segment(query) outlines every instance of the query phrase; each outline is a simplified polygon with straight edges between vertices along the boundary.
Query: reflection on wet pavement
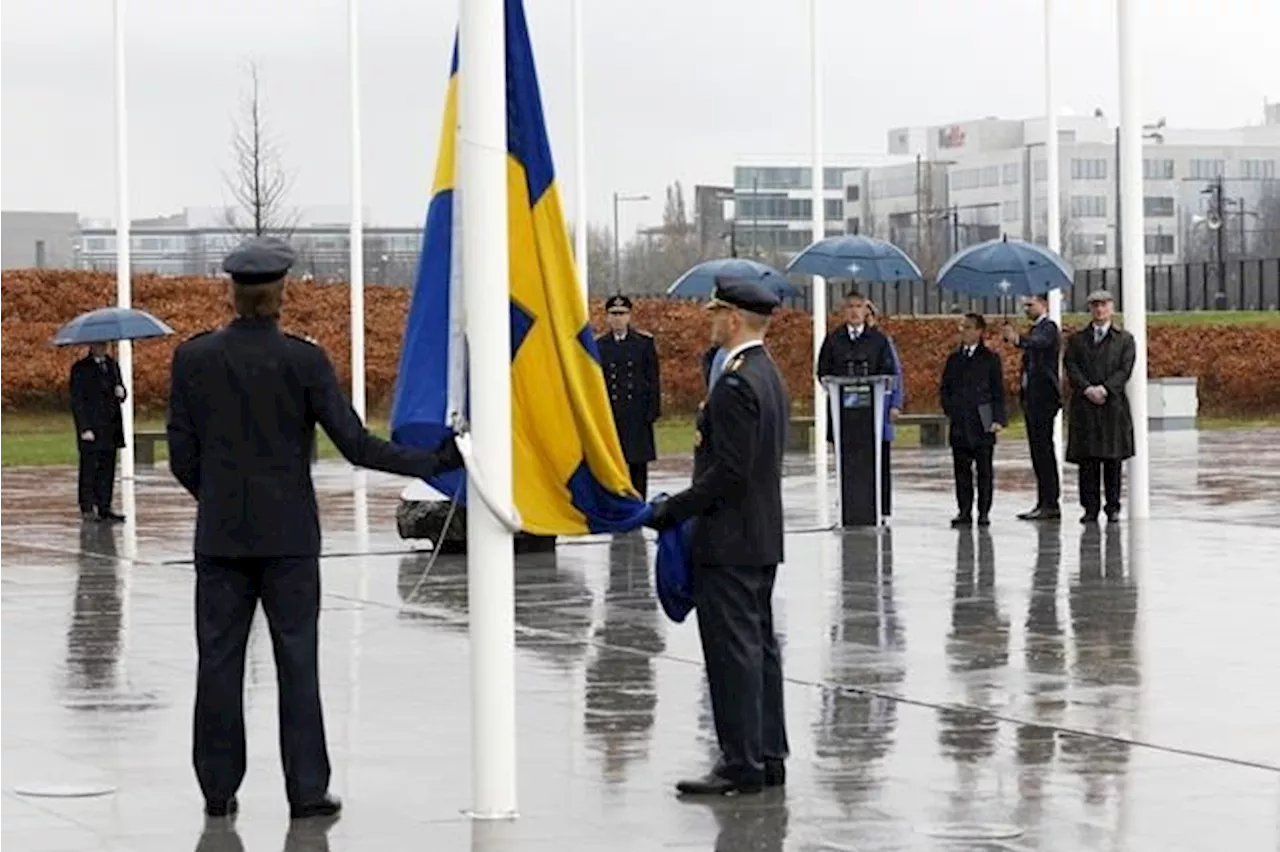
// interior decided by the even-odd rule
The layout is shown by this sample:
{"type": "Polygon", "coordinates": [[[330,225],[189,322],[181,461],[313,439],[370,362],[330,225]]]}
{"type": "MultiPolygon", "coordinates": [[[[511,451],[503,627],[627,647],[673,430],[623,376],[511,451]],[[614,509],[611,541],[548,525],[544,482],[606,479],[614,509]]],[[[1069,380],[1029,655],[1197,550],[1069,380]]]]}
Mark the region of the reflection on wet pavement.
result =
{"type": "MultiPolygon", "coordinates": [[[[6,470],[3,493],[3,841],[10,850],[197,850],[201,852],[361,850],[761,850],[1274,850],[1280,842],[1280,739],[1276,724],[1280,528],[1280,433],[1153,436],[1155,521],[1114,526],[1028,525],[1007,519],[1027,505],[1030,483],[1019,447],[1001,446],[995,527],[951,531],[947,455],[925,451],[895,453],[899,497],[891,530],[791,533],[776,598],[793,751],[787,787],[757,797],[698,803],[676,801],[670,783],[711,760],[714,740],[695,624],[669,624],[651,596],[652,539],[641,533],[562,542],[554,553],[519,556],[517,606],[521,818],[512,822],[470,823],[466,558],[413,553],[393,532],[399,481],[374,474],[357,481],[341,464],[318,468],[325,531],[322,674],[335,789],[348,803],[343,819],[332,825],[288,825],[277,753],[274,669],[264,624],[255,623],[245,680],[250,763],[237,820],[205,822],[188,760],[194,657],[188,546],[193,508],[162,470],[143,471],[131,493],[137,525],[80,527],[71,470],[6,470]],[[114,794],[83,798],[19,797],[17,786],[106,783],[114,794]]],[[[812,529],[818,516],[812,471],[799,456],[788,462],[788,524],[812,529]]],[[[664,461],[654,489],[679,488],[687,467],[664,461]]]]}

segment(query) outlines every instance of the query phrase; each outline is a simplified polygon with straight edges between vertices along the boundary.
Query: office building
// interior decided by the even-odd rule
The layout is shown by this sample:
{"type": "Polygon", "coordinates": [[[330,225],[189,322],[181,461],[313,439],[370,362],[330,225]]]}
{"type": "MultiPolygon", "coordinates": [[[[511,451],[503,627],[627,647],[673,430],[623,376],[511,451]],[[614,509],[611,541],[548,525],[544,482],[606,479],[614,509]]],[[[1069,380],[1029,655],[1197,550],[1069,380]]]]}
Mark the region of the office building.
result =
{"type": "MultiPolygon", "coordinates": [[[[812,242],[812,204],[811,167],[757,163],[735,166],[733,192],[733,237],[739,256],[786,257],[794,254],[812,242]]],[[[844,233],[843,176],[849,166],[827,166],[823,174],[825,236],[844,233]]]]}

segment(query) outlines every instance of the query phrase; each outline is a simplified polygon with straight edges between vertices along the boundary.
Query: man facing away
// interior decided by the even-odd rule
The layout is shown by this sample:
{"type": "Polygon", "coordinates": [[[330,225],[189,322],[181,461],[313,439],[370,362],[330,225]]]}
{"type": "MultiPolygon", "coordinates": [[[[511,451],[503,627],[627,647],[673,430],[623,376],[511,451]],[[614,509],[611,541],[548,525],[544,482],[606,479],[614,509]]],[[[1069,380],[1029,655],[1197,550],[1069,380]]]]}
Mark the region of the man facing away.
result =
{"type": "Polygon", "coordinates": [[[947,358],[940,388],[941,407],[949,420],[949,437],[952,451],[958,514],[951,522],[952,527],[968,527],[973,524],[974,482],[974,467],[977,474],[978,526],[989,526],[994,487],[993,457],[997,434],[1008,424],[1004,396],[1002,366],[999,356],[982,343],[987,323],[981,314],[970,313],[964,316],[960,326],[961,346],[947,358]]]}
{"type": "Polygon", "coordinates": [[[1061,405],[1061,393],[1059,376],[1060,329],[1049,317],[1048,297],[1042,294],[1030,297],[1024,301],[1025,312],[1033,322],[1027,334],[1020,334],[1012,326],[1006,325],[1003,330],[1004,339],[1022,350],[1020,397],[1033,467],[1037,482],[1037,504],[1033,509],[1017,516],[1024,520],[1054,520],[1060,518],[1060,484],[1053,435],[1054,422],[1061,405]]]}
{"type": "Polygon", "coordinates": [[[648,464],[656,458],[654,424],[660,415],[661,407],[658,353],[652,335],[632,327],[632,300],[620,293],[606,300],[606,314],[609,331],[597,337],[596,341],[618,435],[633,486],[643,499],[646,495],[648,464]]]}
{"type": "Polygon", "coordinates": [[[79,456],[78,501],[83,521],[122,522],[125,517],[111,510],[118,450],[126,446],[121,409],[126,393],[118,363],[109,355],[106,343],[94,343],[89,346],[88,354],[73,365],[69,380],[72,413],[75,424],[79,456]]]}
{"type": "Polygon", "coordinates": [[[756,283],[721,278],[707,307],[710,312],[712,342],[728,352],[725,364],[698,416],[692,485],[683,492],[655,502],[651,525],[660,531],[692,518],[693,593],[721,758],[705,777],[678,782],[678,792],[688,795],[723,795],[758,792],[766,785],[777,786],[785,783],[785,760],[789,753],[785,727],[781,657],[773,626],[772,595],[778,564],[783,561],[782,463],[790,403],[781,375],[763,344],[764,332],[779,299],[756,283]]]}
{"type": "Polygon", "coordinates": [[[1099,289],[1088,296],[1092,320],[1089,326],[1073,334],[1068,342],[1063,362],[1071,388],[1067,460],[1079,465],[1079,495],[1084,512],[1081,523],[1095,523],[1104,507],[1109,522],[1118,522],[1120,513],[1122,462],[1134,455],[1134,429],[1126,389],[1136,359],[1136,345],[1132,335],[1112,325],[1113,301],[1109,292],[1099,289]],[[1105,495],[1105,505],[1099,496],[1100,485],[1105,495]]]}
{"type": "Polygon", "coordinates": [[[327,354],[312,341],[283,332],[278,325],[286,274],[295,259],[291,248],[279,239],[265,238],[247,242],[224,260],[237,316],[228,326],[190,338],[173,355],[167,430],[171,472],[198,503],[194,544],[198,668],[193,737],[193,762],[209,816],[229,816],[237,811],[236,793],[246,769],[243,693],[245,655],[251,623],[260,600],[267,618],[278,672],[280,745],[291,818],[337,815],[342,803],[328,792],[330,775],[318,680],[319,559],[321,536],[310,466],[316,423],[322,426],[345,458],[355,465],[425,479],[462,463],[452,440],[433,452],[388,443],[370,434],[342,394],[327,354]]]}

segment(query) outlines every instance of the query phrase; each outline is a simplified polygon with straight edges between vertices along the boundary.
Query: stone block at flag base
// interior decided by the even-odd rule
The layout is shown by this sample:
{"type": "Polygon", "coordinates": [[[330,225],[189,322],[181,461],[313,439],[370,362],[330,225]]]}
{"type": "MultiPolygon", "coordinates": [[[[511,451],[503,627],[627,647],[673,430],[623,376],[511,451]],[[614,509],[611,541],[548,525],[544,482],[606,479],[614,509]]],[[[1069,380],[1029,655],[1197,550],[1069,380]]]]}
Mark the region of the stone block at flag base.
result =
{"type": "MultiPolygon", "coordinates": [[[[406,540],[429,541],[434,549],[446,554],[464,554],[467,550],[467,526],[466,507],[460,503],[454,506],[453,501],[423,482],[417,480],[402,491],[396,514],[396,524],[399,537],[406,540]]],[[[520,531],[514,535],[514,552],[518,554],[553,551],[558,537],[528,534],[520,531]]]]}

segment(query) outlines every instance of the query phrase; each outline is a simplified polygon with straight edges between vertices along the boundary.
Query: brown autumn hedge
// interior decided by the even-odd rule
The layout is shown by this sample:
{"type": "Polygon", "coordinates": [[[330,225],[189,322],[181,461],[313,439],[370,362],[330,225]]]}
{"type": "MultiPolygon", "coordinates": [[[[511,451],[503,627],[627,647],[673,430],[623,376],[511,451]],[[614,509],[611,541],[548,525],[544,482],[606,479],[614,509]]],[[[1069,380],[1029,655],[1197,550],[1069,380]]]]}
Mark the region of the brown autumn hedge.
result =
{"type": "MultiPolygon", "coordinates": [[[[83,311],[115,303],[113,274],[52,270],[21,270],[2,273],[2,401],[5,411],[66,406],[66,382],[70,365],[83,351],[56,349],[47,343],[59,325],[83,311]]],[[[1150,328],[1149,355],[1151,376],[1197,376],[1202,411],[1223,416],[1280,412],[1280,325],[1210,326],[1155,325],[1150,328]]],[[[139,342],[135,347],[135,395],[140,408],[155,410],[164,406],[172,348],[188,335],[224,323],[230,314],[225,285],[215,279],[138,276],[134,280],[134,304],[164,319],[178,333],[169,339],[139,342]]],[[[702,397],[700,356],[707,344],[706,321],[695,303],[639,300],[635,309],[637,326],[655,333],[662,359],[664,405],[668,412],[692,411],[702,397]]],[[[893,337],[906,366],[907,411],[937,411],[936,385],[944,360],[955,343],[953,318],[887,318],[883,326],[893,337]]],[[[370,406],[384,411],[390,401],[409,294],[406,289],[372,285],[366,291],[366,357],[370,406]]],[[[349,301],[347,286],[291,282],[286,297],[286,328],[315,337],[328,351],[345,383],[349,367],[349,301]]],[[[797,402],[807,406],[811,400],[811,320],[807,314],[788,310],[777,316],[767,340],[797,402]]],[[[990,344],[1003,354],[1010,392],[1016,385],[1018,352],[994,341],[990,344]]],[[[591,306],[595,324],[603,328],[603,308],[598,301],[591,306]]]]}

